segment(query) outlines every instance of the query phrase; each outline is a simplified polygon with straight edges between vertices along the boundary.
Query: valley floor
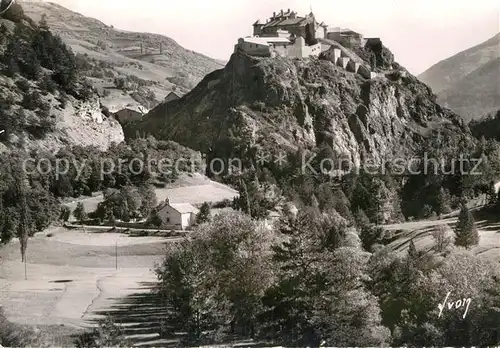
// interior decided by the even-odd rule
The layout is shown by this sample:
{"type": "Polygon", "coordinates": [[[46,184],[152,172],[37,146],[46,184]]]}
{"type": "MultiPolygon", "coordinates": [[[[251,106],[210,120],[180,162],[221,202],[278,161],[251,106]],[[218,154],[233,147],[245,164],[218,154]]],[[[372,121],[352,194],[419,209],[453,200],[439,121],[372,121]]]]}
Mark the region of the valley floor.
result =
{"type": "MultiPolygon", "coordinates": [[[[156,280],[153,270],[155,262],[160,262],[164,253],[164,244],[169,240],[153,237],[130,237],[118,234],[93,233],[58,228],[50,230],[51,238],[47,233],[38,235],[31,239],[28,246],[27,280],[25,280],[25,269],[20,257],[19,244],[16,240],[0,250],[0,303],[10,321],[20,324],[39,326],[43,330],[47,330],[54,340],[55,344],[71,344],[70,334],[91,326],[106,314],[124,311],[129,314],[129,307],[138,299],[149,296],[151,287],[156,280]],[[116,258],[115,245],[118,252],[116,258]]],[[[139,317],[135,320],[128,320],[127,324],[132,338],[140,341],[148,335],[148,330],[142,330],[138,338],[133,333],[134,321],[140,321],[139,317]]],[[[149,335],[153,337],[159,335],[157,331],[149,335]]],[[[153,310],[156,315],[160,310],[153,310]]],[[[155,325],[154,320],[150,324],[155,325]]]]}

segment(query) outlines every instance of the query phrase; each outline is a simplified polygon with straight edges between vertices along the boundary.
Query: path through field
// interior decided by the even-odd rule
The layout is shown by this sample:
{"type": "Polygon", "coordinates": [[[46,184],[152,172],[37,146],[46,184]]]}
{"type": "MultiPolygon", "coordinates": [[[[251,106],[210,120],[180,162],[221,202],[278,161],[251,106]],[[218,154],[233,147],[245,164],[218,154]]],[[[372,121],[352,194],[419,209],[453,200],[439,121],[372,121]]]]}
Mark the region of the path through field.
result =
{"type": "Polygon", "coordinates": [[[20,258],[19,244],[16,240],[0,250],[0,303],[10,321],[21,324],[32,325],[41,325],[42,329],[49,328],[57,343],[64,345],[72,343],[70,338],[56,336],[94,325],[95,321],[107,313],[121,313],[123,322],[127,322],[127,334],[137,342],[156,340],[158,335],[158,324],[153,317],[162,314],[161,308],[152,308],[156,303],[144,303],[151,295],[151,286],[157,280],[153,271],[155,263],[161,261],[167,239],[153,237],[130,237],[118,234],[98,233],[86,233],[77,230],[70,231],[63,228],[51,230],[52,238],[43,233],[29,240],[27,256],[28,260],[27,270],[28,280],[25,280],[24,265],[20,258]],[[115,269],[115,250],[118,251],[118,269],[115,269]],[[144,327],[145,322],[150,326],[149,330],[144,327]],[[150,308],[146,313],[142,308],[150,308]],[[141,330],[138,336],[136,328],[141,330]]]}

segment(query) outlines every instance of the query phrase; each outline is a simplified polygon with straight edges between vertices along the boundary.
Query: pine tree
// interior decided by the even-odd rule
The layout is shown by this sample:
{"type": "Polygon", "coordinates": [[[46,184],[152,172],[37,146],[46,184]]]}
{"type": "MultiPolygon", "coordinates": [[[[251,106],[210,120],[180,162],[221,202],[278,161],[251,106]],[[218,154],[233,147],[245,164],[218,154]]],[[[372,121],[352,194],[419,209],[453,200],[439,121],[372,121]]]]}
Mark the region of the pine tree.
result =
{"type": "Polygon", "coordinates": [[[196,223],[199,224],[201,224],[210,221],[210,207],[208,203],[206,201],[200,208],[200,210],[196,218],[196,223]]]}
{"type": "Polygon", "coordinates": [[[455,245],[464,247],[469,248],[478,244],[479,242],[479,235],[472,215],[466,205],[463,205],[461,209],[455,230],[456,237],[455,240],[455,245]]]}
{"type": "Polygon", "coordinates": [[[39,23],[39,29],[42,31],[49,31],[50,29],[47,20],[47,15],[45,14],[43,14],[39,23]]]}
{"type": "Polygon", "coordinates": [[[495,184],[492,180],[488,186],[486,196],[487,194],[487,204],[490,206],[494,206],[497,202],[497,195],[495,185],[495,184]]]}
{"type": "Polygon", "coordinates": [[[411,239],[410,242],[408,250],[408,254],[409,258],[413,258],[418,257],[418,253],[415,245],[413,239],[411,239]]]}
{"type": "Polygon", "coordinates": [[[82,202],[79,202],[76,207],[73,213],[74,217],[82,224],[86,217],[86,214],[84,206],[82,202]]]}
{"type": "Polygon", "coordinates": [[[20,219],[18,227],[18,236],[20,243],[22,262],[26,262],[26,254],[28,241],[30,233],[29,210],[27,203],[26,194],[26,176],[24,170],[16,167],[15,174],[16,181],[15,179],[16,192],[19,204],[20,212],[20,219]]]}

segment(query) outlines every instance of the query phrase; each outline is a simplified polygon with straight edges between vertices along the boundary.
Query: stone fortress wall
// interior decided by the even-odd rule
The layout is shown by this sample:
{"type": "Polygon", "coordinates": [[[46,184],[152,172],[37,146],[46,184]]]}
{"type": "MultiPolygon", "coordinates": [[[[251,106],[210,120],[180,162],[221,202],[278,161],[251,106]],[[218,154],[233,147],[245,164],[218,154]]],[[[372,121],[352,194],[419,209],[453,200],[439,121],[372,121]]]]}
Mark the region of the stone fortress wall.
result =
{"type": "Polygon", "coordinates": [[[300,17],[288,8],[287,12],[276,13],[264,23],[258,21],[253,24],[255,35],[239,39],[234,51],[262,57],[273,57],[280,56],[292,58],[306,58],[312,56],[319,56],[350,72],[357,73],[369,80],[378,75],[371,70],[370,66],[348,48],[355,46],[363,47],[368,43],[375,41],[381,42],[379,38],[365,38],[360,34],[349,29],[329,28],[326,24],[317,22],[312,12],[304,17],[300,17]]]}

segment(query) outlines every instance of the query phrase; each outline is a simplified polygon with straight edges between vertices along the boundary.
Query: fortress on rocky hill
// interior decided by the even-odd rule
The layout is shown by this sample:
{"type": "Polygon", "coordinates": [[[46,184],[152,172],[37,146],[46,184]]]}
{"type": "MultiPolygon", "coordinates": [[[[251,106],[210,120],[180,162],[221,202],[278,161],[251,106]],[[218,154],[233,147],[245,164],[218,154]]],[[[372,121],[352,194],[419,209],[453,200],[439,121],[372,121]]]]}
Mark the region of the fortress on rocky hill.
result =
{"type": "Polygon", "coordinates": [[[243,52],[252,56],[267,57],[274,57],[279,56],[293,58],[305,58],[311,56],[319,56],[322,52],[327,59],[349,71],[359,73],[368,79],[377,76],[364,61],[349,49],[357,46],[364,47],[367,43],[380,42],[380,38],[364,38],[362,34],[349,29],[331,28],[323,22],[319,23],[312,12],[303,17],[297,15],[297,13],[288,9],[285,13],[282,9],[279,13],[274,12],[272,16],[264,23],[258,20],[253,24],[253,36],[240,38],[235,46],[235,52],[243,52]]]}

